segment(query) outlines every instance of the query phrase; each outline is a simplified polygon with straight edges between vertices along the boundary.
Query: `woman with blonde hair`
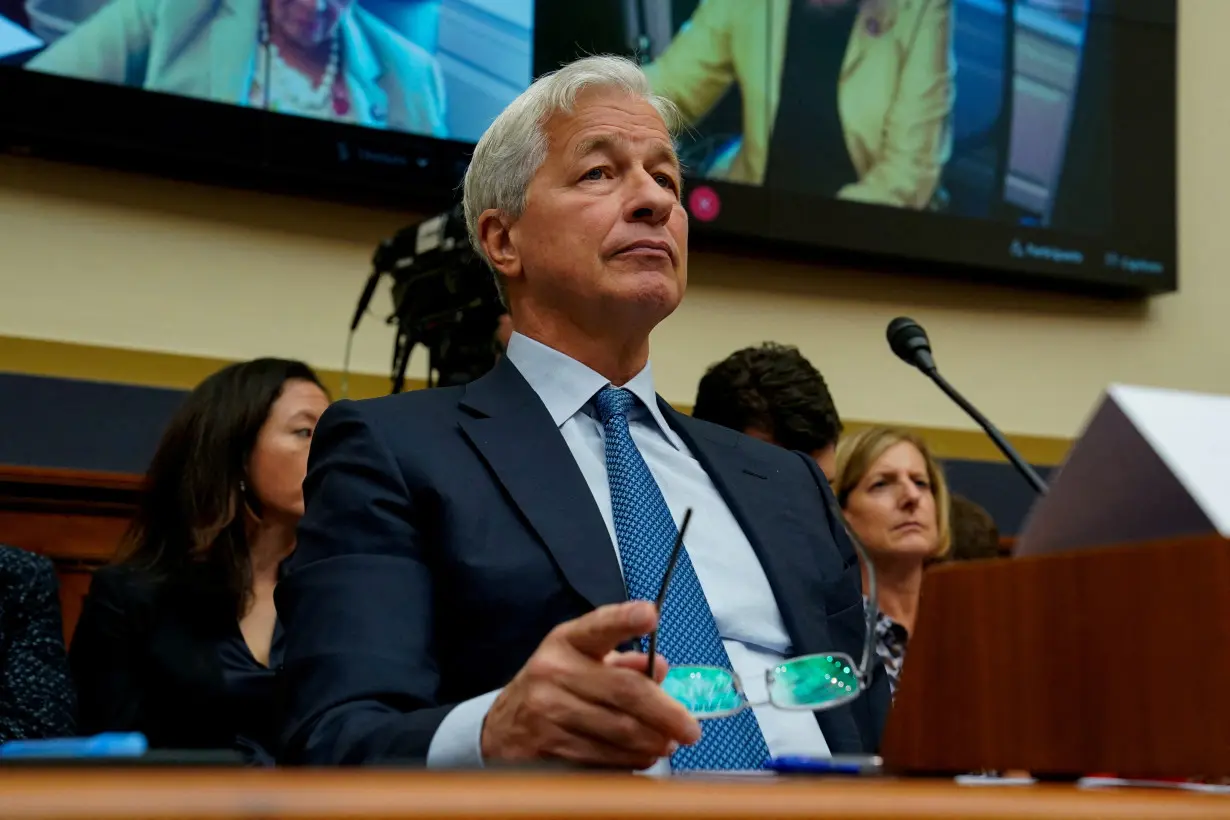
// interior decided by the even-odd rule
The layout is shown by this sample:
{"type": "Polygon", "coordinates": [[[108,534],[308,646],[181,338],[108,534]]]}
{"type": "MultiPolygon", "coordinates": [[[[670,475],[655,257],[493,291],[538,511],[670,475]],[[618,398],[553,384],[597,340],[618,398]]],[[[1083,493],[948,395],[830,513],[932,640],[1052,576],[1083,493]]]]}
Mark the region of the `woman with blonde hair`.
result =
{"type": "MultiPolygon", "coordinates": [[[[895,694],[909,637],[914,626],[924,566],[932,560],[946,556],[950,548],[950,497],[942,471],[922,437],[900,428],[874,427],[843,438],[838,445],[832,487],[851,533],[862,542],[876,571],[878,604],[876,649],[890,677],[891,687],[895,694]]],[[[867,567],[863,566],[863,584],[867,591],[867,567]]]]}

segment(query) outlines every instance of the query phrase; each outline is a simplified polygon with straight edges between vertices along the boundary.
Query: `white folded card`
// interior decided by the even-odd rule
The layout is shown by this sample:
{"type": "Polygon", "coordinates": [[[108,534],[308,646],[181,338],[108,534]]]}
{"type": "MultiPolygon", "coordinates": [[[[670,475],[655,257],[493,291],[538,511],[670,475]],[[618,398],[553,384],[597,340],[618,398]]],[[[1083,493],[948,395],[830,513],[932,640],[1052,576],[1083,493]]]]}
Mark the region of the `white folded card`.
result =
{"type": "Polygon", "coordinates": [[[1183,536],[1217,533],[1230,538],[1230,397],[1147,387],[1111,385],[1051,484],[1049,494],[1035,503],[1016,542],[1015,555],[1022,556],[1183,536]]]}

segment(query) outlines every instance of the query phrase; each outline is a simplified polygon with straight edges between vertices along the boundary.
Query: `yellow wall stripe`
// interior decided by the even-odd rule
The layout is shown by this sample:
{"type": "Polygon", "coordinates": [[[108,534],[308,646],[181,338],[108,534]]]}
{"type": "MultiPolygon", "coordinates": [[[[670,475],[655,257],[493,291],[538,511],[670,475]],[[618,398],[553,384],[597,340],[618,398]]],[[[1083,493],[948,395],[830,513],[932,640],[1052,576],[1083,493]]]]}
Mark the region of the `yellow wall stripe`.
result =
{"type": "MultiPolygon", "coordinates": [[[[0,372],[189,390],[211,373],[233,362],[224,359],[5,336],[0,336],[0,372]]],[[[937,456],[982,461],[1005,461],[982,431],[912,427],[925,437],[937,456]]],[[[1035,464],[1050,465],[1061,463],[1071,444],[1069,439],[1010,434],[1010,439],[1026,459],[1035,464]]],[[[368,398],[388,394],[389,377],[351,373],[348,393],[351,398],[368,398]]],[[[339,371],[320,370],[319,376],[336,397],[340,395],[341,375],[339,371]]],[[[852,432],[875,424],[867,421],[846,421],[847,430],[852,432]]],[[[421,380],[407,380],[407,389],[419,389],[425,385],[421,380]]],[[[682,412],[690,412],[691,407],[681,407],[682,412]]]]}
{"type": "MultiPolygon", "coordinates": [[[[0,336],[0,372],[86,380],[186,390],[190,390],[209,375],[234,362],[226,359],[4,336],[0,336]]],[[[390,377],[351,373],[349,381],[349,398],[369,398],[387,394],[390,387],[390,377]]],[[[341,371],[318,370],[318,375],[334,396],[340,395],[341,371]]],[[[412,390],[426,386],[421,380],[407,379],[407,387],[412,390]]]]}

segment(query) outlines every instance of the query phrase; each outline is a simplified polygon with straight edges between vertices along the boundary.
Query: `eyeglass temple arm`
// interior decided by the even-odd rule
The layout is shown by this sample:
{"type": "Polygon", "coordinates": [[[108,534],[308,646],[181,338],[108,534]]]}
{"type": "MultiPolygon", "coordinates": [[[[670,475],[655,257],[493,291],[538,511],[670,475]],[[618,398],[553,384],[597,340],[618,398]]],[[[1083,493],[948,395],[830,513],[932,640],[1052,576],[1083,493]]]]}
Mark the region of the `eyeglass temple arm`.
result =
{"type": "Polygon", "coordinates": [[[871,656],[875,643],[875,628],[878,610],[878,596],[876,570],[863,543],[847,524],[843,513],[836,503],[836,499],[831,492],[825,494],[830,513],[845,531],[853,546],[862,566],[865,568],[867,580],[867,602],[865,606],[865,635],[863,649],[858,671],[860,681],[865,687],[869,682],[868,676],[871,656]]]}
{"type": "MultiPolygon", "coordinates": [[[[659,617],[663,608],[670,582],[684,542],[684,536],[688,528],[692,514],[692,508],[688,508],[678,529],[676,539],[673,546],[655,604],[659,617]]],[[[647,675],[653,680],[657,648],[658,628],[656,625],[649,637],[647,668],[647,675]]]]}

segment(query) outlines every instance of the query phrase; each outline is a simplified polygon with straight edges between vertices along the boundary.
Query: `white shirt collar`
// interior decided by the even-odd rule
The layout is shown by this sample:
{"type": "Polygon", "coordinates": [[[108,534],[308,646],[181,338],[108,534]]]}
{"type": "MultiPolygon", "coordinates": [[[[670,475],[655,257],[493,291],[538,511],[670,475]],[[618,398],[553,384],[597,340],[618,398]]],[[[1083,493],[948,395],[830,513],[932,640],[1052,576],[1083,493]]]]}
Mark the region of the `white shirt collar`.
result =
{"type": "MultiPolygon", "coordinates": [[[[563,353],[514,331],[507,346],[506,355],[544,403],[555,424],[559,427],[584,409],[601,389],[611,384],[605,377],[563,353]]],[[[623,387],[637,397],[663,436],[677,449],[682,449],[681,443],[663,416],[654,388],[651,364],[647,363],[645,367],[623,387]]]]}

